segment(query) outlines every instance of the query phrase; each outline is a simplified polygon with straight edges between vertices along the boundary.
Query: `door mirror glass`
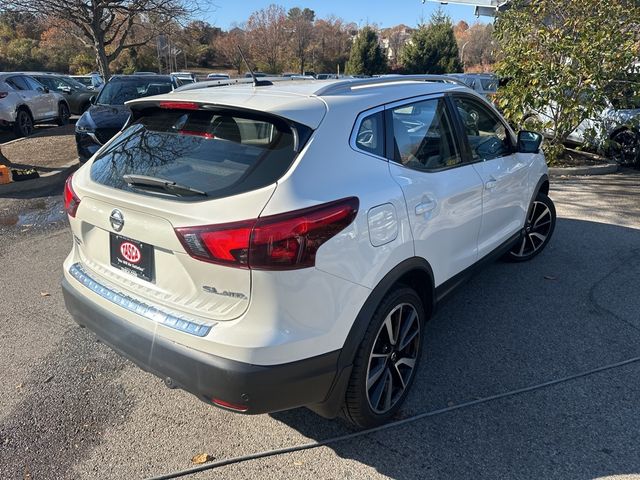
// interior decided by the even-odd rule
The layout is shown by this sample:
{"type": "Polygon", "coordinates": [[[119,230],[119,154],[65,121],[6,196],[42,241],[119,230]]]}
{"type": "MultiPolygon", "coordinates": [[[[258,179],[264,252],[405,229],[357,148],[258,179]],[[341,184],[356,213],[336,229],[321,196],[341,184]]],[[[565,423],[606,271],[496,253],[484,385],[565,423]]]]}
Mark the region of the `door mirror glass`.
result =
{"type": "Polygon", "coordinates": [[[518,152],[523,153],[539,153],[540,148],[543,138],[541,134],[535,132],[529,131],[520,131],[518,137],[518,152]]]}

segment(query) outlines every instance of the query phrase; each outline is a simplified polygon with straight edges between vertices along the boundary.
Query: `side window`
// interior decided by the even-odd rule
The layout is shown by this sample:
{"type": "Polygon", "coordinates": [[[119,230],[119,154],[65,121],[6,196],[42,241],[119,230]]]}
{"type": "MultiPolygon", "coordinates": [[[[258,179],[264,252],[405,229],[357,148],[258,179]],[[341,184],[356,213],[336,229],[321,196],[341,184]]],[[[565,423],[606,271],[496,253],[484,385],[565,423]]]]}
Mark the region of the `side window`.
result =
{"type": "Polygon", "coordinates": [[[355,140],[355,144],[358,149],[383,157],[384,155],[384,135],[383,112],[381,111],[364,118],[359,125],[355,140]]]}
{"type": "Polygon", "coordinates": [[[30,90],[37,90],[42,88],[42,84],[41,84],[32,78],[24,76],[26,77],[22,77],[25,82],[28,86],[29,91],[30,90]]]}
{"type": "Polygon", "coordinates": [[[432,99],[404,105],[390,110],[393,123],[394,145],[394,160],[399,163],[410,168],[430,171],[459,165],[463,162],[455,144],[450,121],[447,115],[444,99],[432,99]]]}
{"type": "Polygon", "coordinates": [[[492,112],[478,102],[470,99],[458,97],[454,98],[454,102],[459,114],[470,145],[472,156],[474,161],[485,161],[508,155],[512,152],[511,144],[508,133],[502,121],[492,112]]]}
{"type": "Polygon", "coordinates": [[[24,91],[29,90],[29,86],[27,84],[24,80],[24,77],[17,76],[9,78],[5,81],[15,89],[24,91]]]}

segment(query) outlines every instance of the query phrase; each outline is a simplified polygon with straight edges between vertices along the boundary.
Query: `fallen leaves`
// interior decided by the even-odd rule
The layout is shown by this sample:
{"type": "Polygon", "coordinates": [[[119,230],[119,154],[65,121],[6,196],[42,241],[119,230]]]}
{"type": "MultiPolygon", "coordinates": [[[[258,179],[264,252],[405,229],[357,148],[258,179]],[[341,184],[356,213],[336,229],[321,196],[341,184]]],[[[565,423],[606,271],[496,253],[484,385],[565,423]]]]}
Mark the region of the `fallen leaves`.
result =
{"type": "Polygon", "coordinates": [[[210,461],[214,460],[213,456],[206,453],[196,454],[191,460],[193,464],[203,464],[210,461]]]}
{"type": "Polygon", "coordinates": [[[48,292],[44,291],[39,294],[43,297],[47,297],[52,295],[48,292]]]}
{"type": "Polygon", "coordinates": [[[550,275],[545,275],[544,278],[546,280],[556,280],[557,278],[557,277],[550,275]]]}

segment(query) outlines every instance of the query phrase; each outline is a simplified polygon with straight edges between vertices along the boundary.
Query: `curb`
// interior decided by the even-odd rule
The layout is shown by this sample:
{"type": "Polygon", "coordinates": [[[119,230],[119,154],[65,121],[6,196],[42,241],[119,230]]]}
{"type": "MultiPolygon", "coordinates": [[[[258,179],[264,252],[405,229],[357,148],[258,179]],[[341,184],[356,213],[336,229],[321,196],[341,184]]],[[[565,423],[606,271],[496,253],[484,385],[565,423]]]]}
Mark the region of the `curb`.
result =
{"type": "Polygon", "coordinates": [[[13,194],[26,192],[27,191],[36,191],[40,189],[50,187],[66,179],[68,175],[72,173],[79,168],[80,164],[77,159],[72,162],[59,169],[43,174],[38,178],[22,181],[14,182],[0,186],[0,197],[5,197],[13,194]]]}
{"type": "Polygon", "coordinates": [[[577,176],[600,175],[610,174],[618,171],[619,165],[614,163],[606,164],[593,166],[573,167],[549,167],[549,174],[552,176],[577,176]]]}

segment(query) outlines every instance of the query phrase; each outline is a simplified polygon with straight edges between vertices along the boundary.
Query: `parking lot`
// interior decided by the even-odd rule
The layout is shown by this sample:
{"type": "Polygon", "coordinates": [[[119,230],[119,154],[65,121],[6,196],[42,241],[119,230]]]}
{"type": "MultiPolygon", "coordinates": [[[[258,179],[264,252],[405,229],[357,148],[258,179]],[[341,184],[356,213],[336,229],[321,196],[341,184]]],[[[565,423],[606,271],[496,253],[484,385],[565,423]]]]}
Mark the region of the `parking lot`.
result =
{"type": "MultiPolygon", "coordinates": [[[[637,292],[640,275],[640,174],[627,171],[616,175],[554,179],[551,195],[557,203],[559,217],[555,235],[548,249],[529,264],[492,263],[449,300],[427,326],[425,353],[415,387],[402,413],[402,418],[442,409],[446,411],[408,423],[318,448],[231,465],[193,475],[187,478],[399,478],[556,478],[561,479],[640,478],[639,430],[640,360],[583,376],[575,375],[640,357],[640,297],[637,292]],[[539,388],[493,399],[489,398],[531,386],[539,388]],[[539,385],[558,379],[566,380],[546,386],[539,385]]],[[[319,441],[355,432],[340,421],[325,420],[304,409],[259,416],[242,416],[210,407],[185,392],[167,389],[159,379],[144,373],[95,340],[93,334],[76,326],[66,312],[59,286],[62,261],[69,249],[70,240],[59,194],[42,198],[0,199],[0,288],[0,390],[0,478],[63,479],[126,479],[151,477],[193,467],[192,456],[207,452],[216,461],[261,451],[319,441]]]]}

